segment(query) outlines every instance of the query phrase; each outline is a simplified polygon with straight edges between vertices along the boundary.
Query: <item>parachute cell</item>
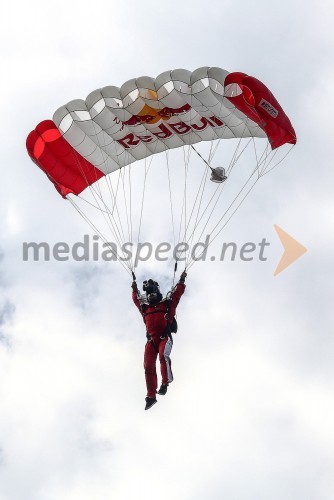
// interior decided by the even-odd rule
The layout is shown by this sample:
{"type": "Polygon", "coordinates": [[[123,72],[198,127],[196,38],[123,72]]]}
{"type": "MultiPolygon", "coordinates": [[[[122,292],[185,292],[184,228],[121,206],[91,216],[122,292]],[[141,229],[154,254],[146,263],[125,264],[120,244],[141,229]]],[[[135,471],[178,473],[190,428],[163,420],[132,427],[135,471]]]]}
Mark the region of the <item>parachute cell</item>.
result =
{"type": "Polygon", "coordinates": [[[165,72],[156,78],[142,77],[125,82],[121,88],[110,86],[92,92],[85,100],[74,100],[58,109],[51,120],[42,121],[27,137],[27,147],[30,157],[44,171],[63,197],[73,194],[77,195],[105,175],[134,162],[164,151],[200,142],[221,139],[256,137],[267,137],[273,150],[286,143],[295,144],[296,136],[290,121],[273,95],[260,81],[243,73],[229,73],[223,69],[204,67],[191,72],[181,69],[165,72]]]}

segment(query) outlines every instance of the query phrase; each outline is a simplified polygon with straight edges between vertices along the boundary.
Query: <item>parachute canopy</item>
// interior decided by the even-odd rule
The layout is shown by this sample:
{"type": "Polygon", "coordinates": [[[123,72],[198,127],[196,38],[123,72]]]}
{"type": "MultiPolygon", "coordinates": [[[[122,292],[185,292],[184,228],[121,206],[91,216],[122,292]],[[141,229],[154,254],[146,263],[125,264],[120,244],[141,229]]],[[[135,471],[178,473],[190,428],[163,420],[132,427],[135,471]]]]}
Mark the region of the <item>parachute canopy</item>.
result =
{"type": "Polygon", "coordinates": [[[257,79],[240,72],[231,73],[216,67],[204,67],[191,72],[182,68],[165,72],[154,79],[146,76],[127,81],[121,87],[109,86],[94,91],[84,100],[76,99],[61,107],[54,113],[53,120],[42,121],[27,137],[27,149],[31,158],[46,174],[63,197],[73,194],[77,195],[105,175],[141,159],[171,149],[200,142],[221,139],[260,137],[268,139],[273,150],[287,143],[296,144],[296,135],[289,119],[276,99],[266,86],[257,79]]]}

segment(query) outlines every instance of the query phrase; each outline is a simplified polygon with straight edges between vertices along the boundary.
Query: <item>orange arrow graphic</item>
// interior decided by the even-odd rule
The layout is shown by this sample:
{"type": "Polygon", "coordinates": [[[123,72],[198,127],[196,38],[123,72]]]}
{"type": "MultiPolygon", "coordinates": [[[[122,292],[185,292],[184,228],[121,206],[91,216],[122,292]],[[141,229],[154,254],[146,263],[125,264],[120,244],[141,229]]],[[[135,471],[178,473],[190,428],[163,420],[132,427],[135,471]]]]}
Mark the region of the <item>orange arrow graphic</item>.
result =
{"type": "Polygon", "coordinates": [[[305,253],[306,253],[307,249],[291,236],[278,226],[274,224],[274,227],[282,244],[284,248],[284,252],[280,260],[274,273],[274,276],[276,276],[290,265],[305,253]]]}

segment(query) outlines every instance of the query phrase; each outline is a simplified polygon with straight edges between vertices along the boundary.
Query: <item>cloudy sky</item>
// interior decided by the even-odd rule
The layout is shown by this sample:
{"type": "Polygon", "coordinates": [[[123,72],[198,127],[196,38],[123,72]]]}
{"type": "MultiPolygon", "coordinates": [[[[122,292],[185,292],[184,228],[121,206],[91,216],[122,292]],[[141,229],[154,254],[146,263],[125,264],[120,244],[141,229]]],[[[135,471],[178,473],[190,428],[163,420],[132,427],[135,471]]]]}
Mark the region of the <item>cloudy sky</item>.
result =
{"type": "MultiPolygon", "coordinates": [[[[0,283],[0,500],[172,499],[179,500],[225,499],[242,500],[332,500],[334,493],[333,274],[334,220],[332,152],[333,48],[333,4],[328,1],[237,2],[212,0],[208,2],[171,0],[164,4],[147,0],[97,1],[20,2],[13,1],[3,6],[0,24],[2,75],[0,82],[2,116],[0,283]],[[144,327],[130,299],[130,280],[121,267],[103,262],[22,262],[23,241],[79,242],[89,230],[26,155],[25,138],[40,120],[52,117],[54,110],[73,98],[83,98],[94,89],[111,84],[120,86],[126,80],[143,75],[153,76],[172,68],[195,69],[202,66],[215,66],[256,76],[273,91],[290,117],[299,140],[283,166],[264,179],[227,227],[220,241],[257,242],[266,237],[270,244],[267,261],[205,262],[190,268],[187,292],[179,307],[179,326],[173,352],[174,381],[167,396],[148,412],[143,411],[145,390],[142,362],[144,327]],[[308,248],[308,253],[278,277],[272,275],[283,251],[272,225],[277,224],[308,248]]],[[[166,270],[153,263],[151,269],[165,280],[166,270]]]]}

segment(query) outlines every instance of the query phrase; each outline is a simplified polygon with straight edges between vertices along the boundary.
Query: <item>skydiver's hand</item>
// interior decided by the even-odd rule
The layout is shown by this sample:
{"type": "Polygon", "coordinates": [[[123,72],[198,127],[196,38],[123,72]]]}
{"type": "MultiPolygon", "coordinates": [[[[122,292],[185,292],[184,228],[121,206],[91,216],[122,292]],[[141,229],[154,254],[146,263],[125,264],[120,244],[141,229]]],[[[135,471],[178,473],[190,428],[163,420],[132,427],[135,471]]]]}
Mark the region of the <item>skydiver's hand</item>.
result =
{"type": "Polygon", "coordinates": [[[138,289],[136,281],[133,281],[131,285],[132,289],[136,292],[138,292],[138,289]]]}
{"type": "Polygon", "coordinates": [[[180,282],[183,283],[184,283],[185,280],[187,276],[187,272],[185,271],[183,271],[180,277],[180,282]]]}

